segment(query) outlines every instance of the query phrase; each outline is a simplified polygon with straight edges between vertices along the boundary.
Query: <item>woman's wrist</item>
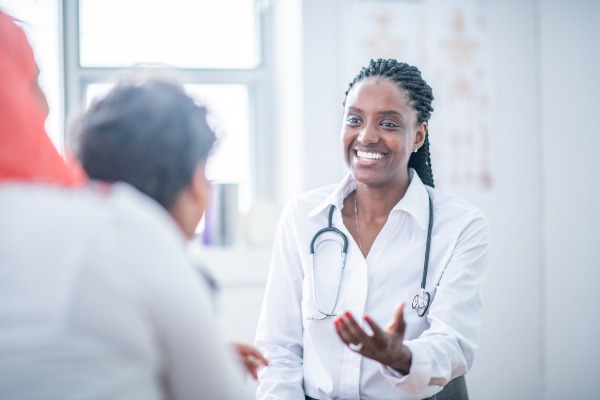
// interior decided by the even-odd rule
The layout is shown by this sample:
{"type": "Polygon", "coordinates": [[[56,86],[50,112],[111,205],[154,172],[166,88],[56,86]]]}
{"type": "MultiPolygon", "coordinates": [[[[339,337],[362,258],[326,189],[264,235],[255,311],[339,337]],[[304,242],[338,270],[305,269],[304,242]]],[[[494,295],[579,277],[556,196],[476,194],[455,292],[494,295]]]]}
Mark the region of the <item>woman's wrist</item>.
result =
{"type": "Polygon", "coordinates": [[[395,370],[403,375],[407,375],[410,371],[410,368],[412,364],[412,352],[407,346],[403,345],[400,351],[400,356],[396,357],[393,363],[388,366],[395,370]]]}

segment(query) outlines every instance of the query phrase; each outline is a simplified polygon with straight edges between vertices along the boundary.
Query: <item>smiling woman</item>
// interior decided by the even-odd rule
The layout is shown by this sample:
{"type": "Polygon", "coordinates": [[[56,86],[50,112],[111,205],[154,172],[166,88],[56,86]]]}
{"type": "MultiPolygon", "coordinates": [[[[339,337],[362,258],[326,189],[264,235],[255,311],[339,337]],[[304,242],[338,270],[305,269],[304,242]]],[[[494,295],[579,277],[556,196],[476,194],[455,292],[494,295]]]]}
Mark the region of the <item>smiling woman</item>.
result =
{"type": "MultiPolygon", "coordinates": [[[[417,124],[417,114],[410,104],[406,90],[399,90],[398,85],[387,79],[367,78],[355,85],[346,100],[345,123],[342,128],[343,144],[346,151],[346,162],[356,178],[369,185],[395,184],[405,188],[408,187],[408,161],[412,153],[417,151],[423,144],[425,138],[427,123],[423,121],[417,124]]],[[[401,191],[397,195],[404,195],[401,191]]]]}
{"type": "MultiPolygon", "coordinates": [[[[391,66],[387,70],[372,62],[368,68],[364,68],[350,84],[346,94],[345,104],[346,108],[345,116],[356,107],[349,103],[354,101],[359,91],[351,91],[355,84],[360,85],[374,84],[383,85],[385,96],[377,100],[384,104],[379,104],[380,112],[382,119],[380,123],[382,128],[393,131],[406,130],[405,126],[410,126],[411,121],[415,126],[418,122],[418,143],[413,143],[411,149],[415,154],[410,157],[408,166],[415,169],[425,184],[434,187],[429,148],[429,138],[427,124],[433,110],[431,103],[433,99],[432,89],[424,82],[418,69],[406,64],[387,64],[391,66]],[[384,108],[388,102],[389,109],[384,108]]],[[[354,125],[348,121],[349,127],[354,125]]]]}
{"type": "Polygon", "coordinates": [[[464,376],[470,369],[478,342],[482,310],[480,289],[488,261],[489,231],[488,222],[479,210],[459,198],[434,189],[429,150],[428,121],[432,111],[433,93],[417,68],[397,60],[372,60],[350,84],[346,93],[344,117],[341,133],[342,153],[350,173],[338,184],[314,190],[293,200],[284,211],[274,246],[271,268],[258,329],[256,343],[271,363],[259,376],[258,398],[422,399],[437,395],[437,399],[468,399],[464,376]],[[340,266],[340,246],[342,250],[339,278],[331,276],[333,268],[318,268],[323,265],[340,266]],[[335,229],[342,233],[334,237],[320,232],[335,229]],[[317,303],[317,296],[321,305],[335,305],[324,313],[317,303]],[[393,321],[384,329],[380,324],[389,320],[393,321]],[[405,303],[412,303],[412,310],[405,310],[405,303]],[[327,319],[337,315],[333,325],[327,319]]]}

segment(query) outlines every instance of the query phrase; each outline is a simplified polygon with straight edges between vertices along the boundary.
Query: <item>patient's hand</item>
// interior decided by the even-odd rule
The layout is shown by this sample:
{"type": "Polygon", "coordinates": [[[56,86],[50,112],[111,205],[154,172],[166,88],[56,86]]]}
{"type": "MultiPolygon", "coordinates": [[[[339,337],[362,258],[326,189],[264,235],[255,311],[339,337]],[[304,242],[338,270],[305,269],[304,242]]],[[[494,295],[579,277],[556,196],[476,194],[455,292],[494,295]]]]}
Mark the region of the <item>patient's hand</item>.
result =
{"type": "Polygon", "coordinates": [[[237,353],[240,360],[243,364],[248,372],[252,375],[255,380],[258,378],[257,373],[259,366],[266,366],[269,364],[267,359],[263,357],[259,350],[253,346],[234,342],[232,344],[234,348],[237,353]]]}

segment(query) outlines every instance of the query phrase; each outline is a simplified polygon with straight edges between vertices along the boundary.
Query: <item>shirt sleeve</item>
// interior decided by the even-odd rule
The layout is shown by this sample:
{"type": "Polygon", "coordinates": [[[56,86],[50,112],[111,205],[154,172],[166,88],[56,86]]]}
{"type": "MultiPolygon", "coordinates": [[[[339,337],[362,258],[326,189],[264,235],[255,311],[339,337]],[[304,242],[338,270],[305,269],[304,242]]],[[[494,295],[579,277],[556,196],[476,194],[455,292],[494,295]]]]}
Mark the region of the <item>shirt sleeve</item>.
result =
{"type": "Polygon", "coordinates": [[[427,317],[430,327],[416,339],[404,342],[412,352],[412,363],[409,373],[404,376],[390,368],[382,366],[381,371],[391,384],[412,395],[416,395],[426,392],[430,396],[432,386],[438,386],[439,390],[453,378],[467,373],[471,368],[475,351],[479,343],[479,334],[482,317],[482,302],[481,287],[488,263],[488,253],[490,242],[490,229],[487,221],[480,211],[473,211],[467,217],[458,237],[451,256],[437,287],[435,296],[431,304],[427,317]]]}
{"type": "Polygon", "coordinates": [[[269,361],[270,365],[259,372],[259,386],[257,392],[257,399],[304,399],[303,380],[303,330],[301,306],[303,274],[302,267],[296,243],[298,243],[293,223],[291,207],[289,205],[284,212],[278,227],[273,248],[273,254],[256,335],[256,344],[269,361]]]}

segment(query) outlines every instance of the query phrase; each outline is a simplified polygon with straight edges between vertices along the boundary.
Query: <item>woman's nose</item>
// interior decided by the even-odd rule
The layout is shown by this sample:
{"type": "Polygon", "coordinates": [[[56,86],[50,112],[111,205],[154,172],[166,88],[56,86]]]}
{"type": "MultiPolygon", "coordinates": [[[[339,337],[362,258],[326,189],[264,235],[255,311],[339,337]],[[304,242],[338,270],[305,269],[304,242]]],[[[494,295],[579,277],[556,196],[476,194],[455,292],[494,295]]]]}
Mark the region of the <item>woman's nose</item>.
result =
{"type": "Polygon", "coordinates": [[[376,130],[367,126],[365,126],[361,131],[359,134],[358,138],[359,142],[363,143],[364,144],[368,144],[377,143],[379,139],[376,130]]]}

